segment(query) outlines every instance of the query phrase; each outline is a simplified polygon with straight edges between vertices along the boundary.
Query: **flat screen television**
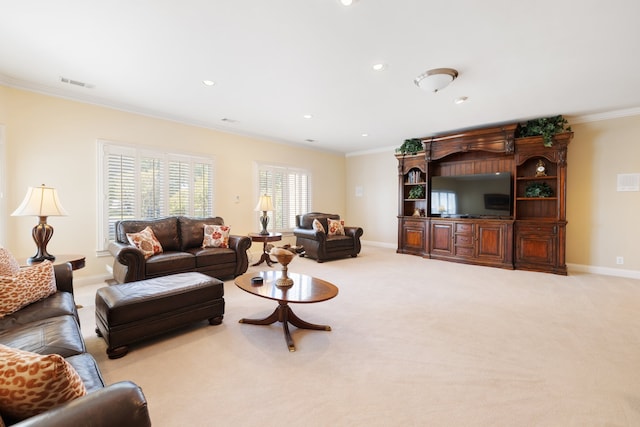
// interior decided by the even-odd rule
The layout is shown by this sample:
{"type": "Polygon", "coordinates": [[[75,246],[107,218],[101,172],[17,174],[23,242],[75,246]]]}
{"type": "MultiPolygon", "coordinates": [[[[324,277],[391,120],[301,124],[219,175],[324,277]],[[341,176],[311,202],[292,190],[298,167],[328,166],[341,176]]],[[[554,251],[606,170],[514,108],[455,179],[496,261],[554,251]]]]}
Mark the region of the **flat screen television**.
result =
{"type": "Polygon", "coordinates": [[[497,218],[510,217],[512,213],[512,203],[513,187],[512,176],[510,172],[500,172],[500,173],[451,176],[432,176],[430,193],[431,205],[431,216],[469,218],[497,218]]]}

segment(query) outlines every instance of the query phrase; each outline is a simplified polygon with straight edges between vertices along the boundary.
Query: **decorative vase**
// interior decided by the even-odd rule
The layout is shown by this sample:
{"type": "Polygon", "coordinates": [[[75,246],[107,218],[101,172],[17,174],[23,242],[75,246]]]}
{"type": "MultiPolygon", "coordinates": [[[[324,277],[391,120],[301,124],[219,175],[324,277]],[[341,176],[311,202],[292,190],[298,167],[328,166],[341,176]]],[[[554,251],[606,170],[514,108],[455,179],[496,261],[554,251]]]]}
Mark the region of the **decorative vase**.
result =
{"type": "Polygon", "coordinates": [[[276,286],[283,288],[287,287],[291,287],[294,283],[292,279],[288,277],[288,265],[293,259],[296,254],[286,249],[280,248],[274,248],[270,251],[270,255],[274,256],[278,262],[282,265],[281,272],[282,270],[282,276],[276,280],[276,286]]]}

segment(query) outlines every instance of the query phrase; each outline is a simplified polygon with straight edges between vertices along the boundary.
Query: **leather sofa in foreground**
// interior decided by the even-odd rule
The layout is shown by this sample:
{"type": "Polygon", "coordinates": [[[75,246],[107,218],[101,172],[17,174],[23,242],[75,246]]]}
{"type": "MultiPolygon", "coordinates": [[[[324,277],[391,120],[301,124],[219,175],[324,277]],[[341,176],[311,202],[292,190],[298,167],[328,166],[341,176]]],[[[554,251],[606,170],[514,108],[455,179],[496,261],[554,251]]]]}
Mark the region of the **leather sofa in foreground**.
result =
{"type": "Polygon", "coordinates": [[[248,268],[247,250],[251,247],[251,239],[247,236],[229,235],[228,248],[220,247],[203,247],[204,225],[224,225],[224,221],[221,217],[205,218],[192,218],[181,216],[173,216],[164,218],[145,220],[123,220],[115,223],[115,241],[109,245],[109,251],[114,258],[113,277],[117,283],[131,282],[185,272],[200,272],[216,278],[235,277],[244,273],[248,268]],[[139,233],[147,227],[151,228],[163,251],[146,258],[141,250],[132,245],[127,238],[127,233],[139,233]]]}
{"type": "Polygon", "coordinates": [[[23,426],[81,426],[103,427],[112,426],[124,426],[131,427],[151,425],[145,396],[137,385],[129,381],[121,382],[106,386],[95,360],[86,350],[85,344],[80,328],[77,310],[73,295],[72,270],[70,264],[61,264],[54,267],[57,292],[0,319],[0,345],[43,355],[60,354],[77,372],[85,386],[88,394],[16,423],[3,414],[0,424],[23,426]]]}

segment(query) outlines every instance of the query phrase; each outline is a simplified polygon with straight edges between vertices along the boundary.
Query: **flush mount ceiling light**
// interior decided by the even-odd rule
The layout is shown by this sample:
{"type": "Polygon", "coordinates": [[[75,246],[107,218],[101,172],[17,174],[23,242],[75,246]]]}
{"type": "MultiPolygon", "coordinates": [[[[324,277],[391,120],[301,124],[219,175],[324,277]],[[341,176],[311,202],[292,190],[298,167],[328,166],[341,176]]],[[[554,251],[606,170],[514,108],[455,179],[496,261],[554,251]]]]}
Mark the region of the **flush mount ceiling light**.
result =
{"type": "Polygon", "coordinates": [[[358,0],[339,0],[339,3],[343,5],[344,6],[350,6],[358,0]]]}
{"type": "Polygon", "coordinates": [[[455,69],[447,68],[435,68],[427,71],[414,79],[414,83],[421,89],[430,92],[437,92],[443,89],[458,77],[458,73],[455,69]]]}

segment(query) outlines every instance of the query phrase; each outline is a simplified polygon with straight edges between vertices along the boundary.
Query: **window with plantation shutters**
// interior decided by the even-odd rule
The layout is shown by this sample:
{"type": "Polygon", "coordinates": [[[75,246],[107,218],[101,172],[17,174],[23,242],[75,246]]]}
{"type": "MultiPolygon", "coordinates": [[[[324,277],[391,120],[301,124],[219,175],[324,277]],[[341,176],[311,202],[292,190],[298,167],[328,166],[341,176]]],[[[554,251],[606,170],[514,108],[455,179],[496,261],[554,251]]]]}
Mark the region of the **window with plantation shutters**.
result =
{"type": "Polygon", "coordinates": [[[197,216],[202,217],[213,215],[213,160],[206,157],[163,152],[105,141],[98,141],[100,187],[103,195],[99,199],[100,237],[100,250],[106,250],[108,243],[115,238],[114,223],[119,220],[132,219],[147,219],[173,215],[197,216]]]}
{"type": "MultiPolygon", "coordinates": [[[[283,232],[292,231],[295,226],[295,215],[310,212],[311,203],[310,190],[310,183],[311,177],[309,172],[298,168],[260,164],[258,168],[258,190],[260,195],[266,194],[271,196],[274,208],[274,212],[268,212],[269,219],[268,230],[272,232],[283,232]]],[[[263,213],[257,212],[257,218],[263,213]]]]}

